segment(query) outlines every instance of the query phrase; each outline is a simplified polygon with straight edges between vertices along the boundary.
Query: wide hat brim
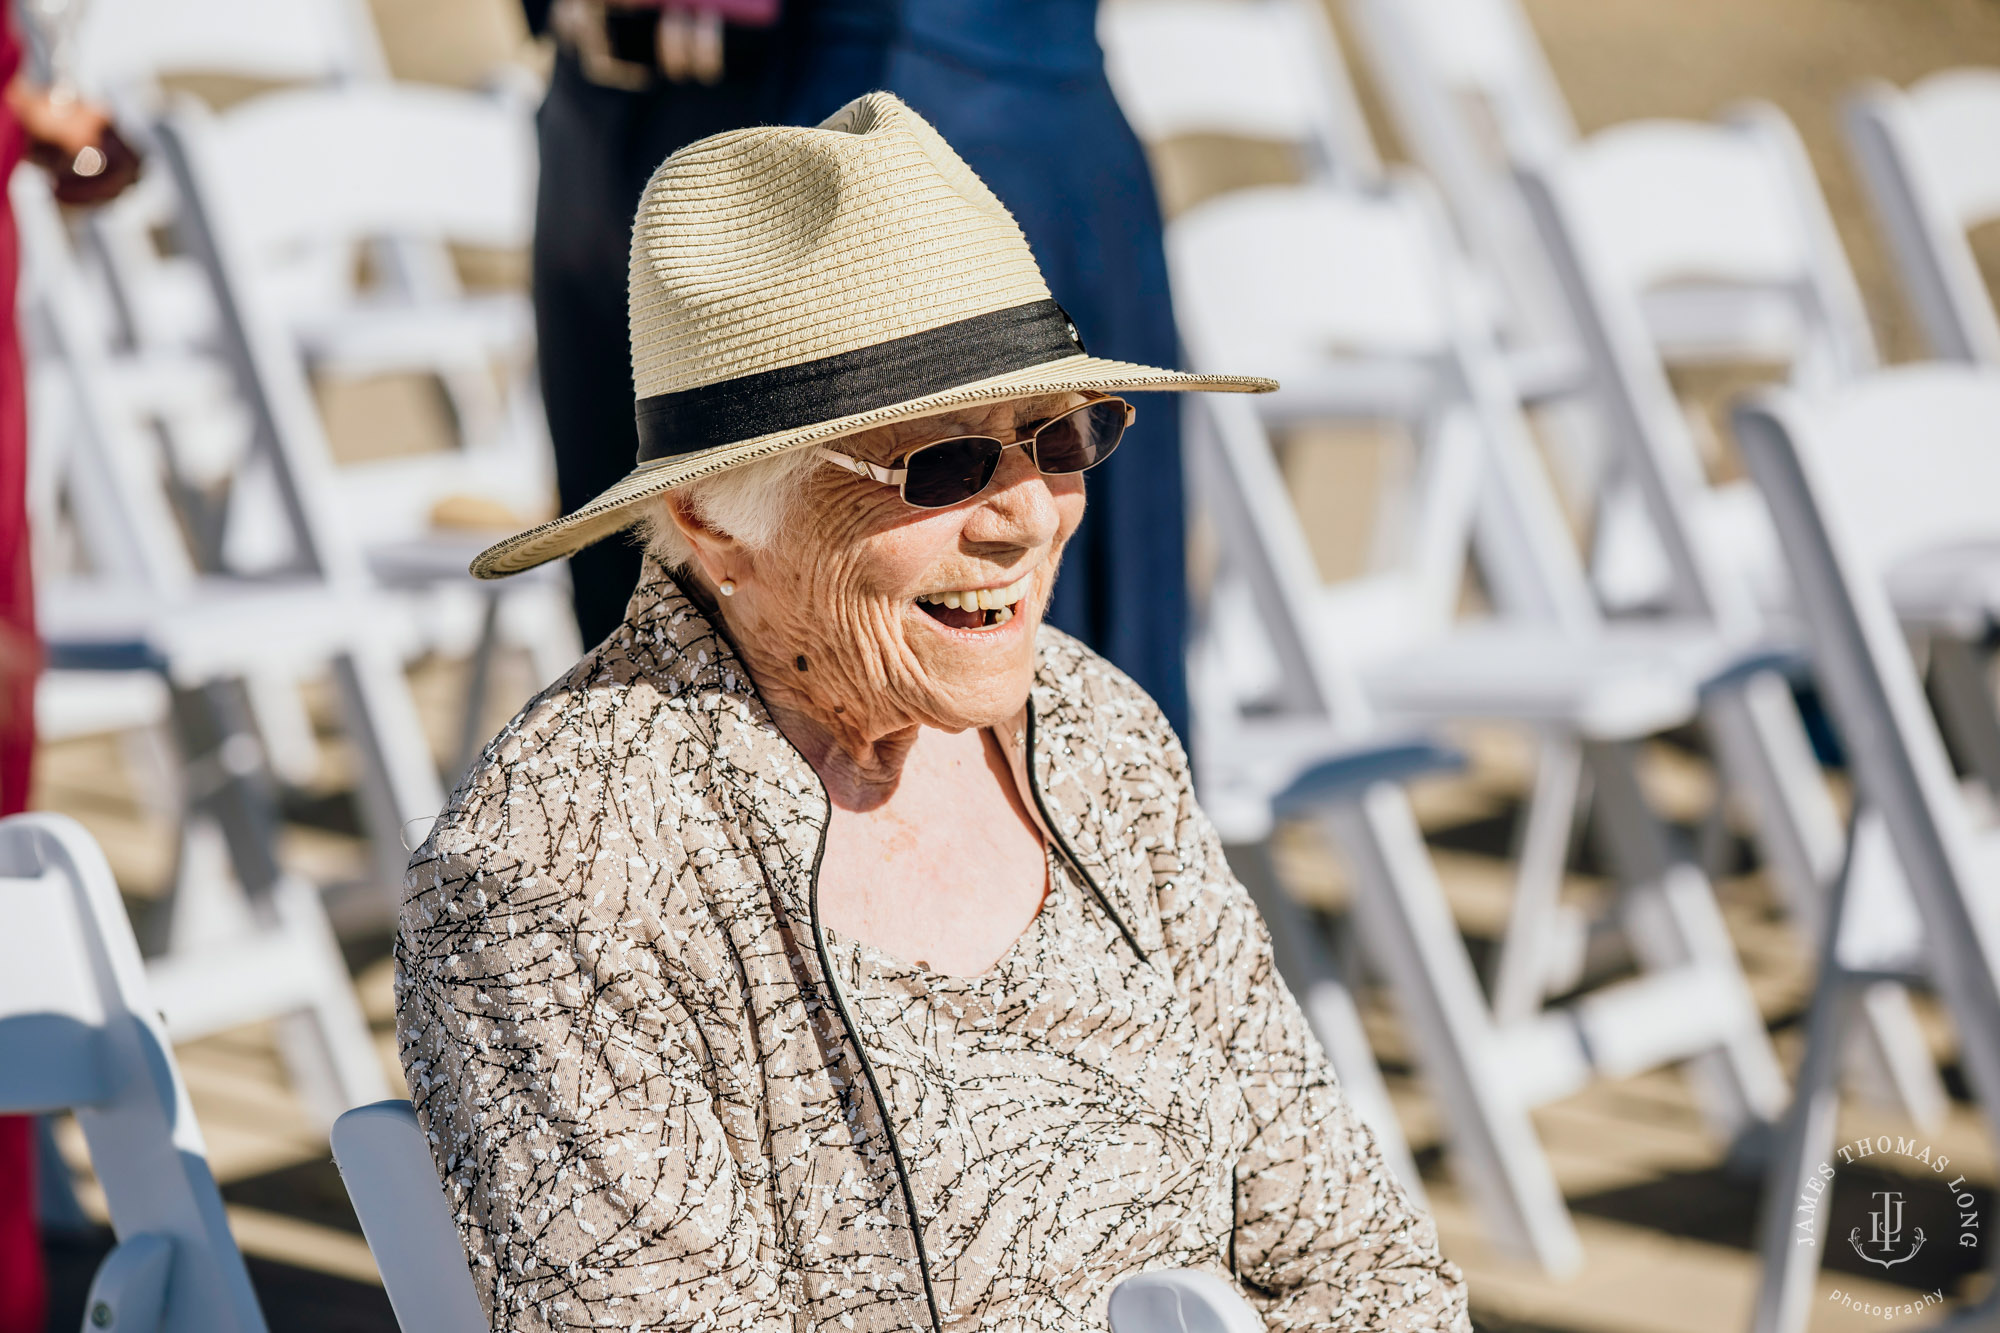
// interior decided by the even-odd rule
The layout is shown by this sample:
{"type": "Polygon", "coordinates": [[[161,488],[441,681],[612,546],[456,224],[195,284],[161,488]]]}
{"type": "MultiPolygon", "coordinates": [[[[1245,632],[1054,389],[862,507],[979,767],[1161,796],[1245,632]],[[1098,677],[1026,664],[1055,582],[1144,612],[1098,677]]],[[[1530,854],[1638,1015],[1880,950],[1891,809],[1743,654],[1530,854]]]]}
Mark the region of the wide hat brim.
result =
{"type": "Polygon", "coordinates": [[[1278,388],[1276,381],[1261,377],[1186,373],[1081,354],[1042,363],[876,409],[641,465],[572,513],[509,537],[484,550],[469,567],[476,578],[496,579],[531,569],[619,532],[638,520],[642,503],[687,482],[790,449],[823,442],[893,423],[961,408],[1020,398],[1072,392],[1178,391],[1269,392],[1278,388]]]}

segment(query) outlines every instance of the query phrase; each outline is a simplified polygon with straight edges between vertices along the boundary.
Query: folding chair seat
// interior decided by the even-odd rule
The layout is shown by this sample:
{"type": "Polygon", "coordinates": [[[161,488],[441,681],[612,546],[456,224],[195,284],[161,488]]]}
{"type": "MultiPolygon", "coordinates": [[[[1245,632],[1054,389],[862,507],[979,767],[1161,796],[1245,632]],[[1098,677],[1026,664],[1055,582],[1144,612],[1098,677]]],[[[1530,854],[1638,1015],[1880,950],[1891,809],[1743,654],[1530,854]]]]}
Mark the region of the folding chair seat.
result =
{"type": "Polygon", "coordinates": [[[85,1326],[146,1333],[264,1333],[265,1325],[229,1227],[193,1114],[108,866],[82,827],[63,816],[33,813],[0,821],[0,910],[9,926],[0,936],[0,1114],[73,1113],[84,1136],[118,1242],[94,1275],[85,1326]]]}
{"type": "Polygon", "coordinates": [[[1903,92],[1883,83],[1868,84],[1849,98],[1844,116],[1850,148],[1895,261],[1904,290],[1934,357],[2000,367],[2000,319],[1967,238],[1972,229],[2000,218],[2000,170],[1991,147],[2000,135],[2000,69],[1961,69],[1932,74],[1903,92]]]}
{"type": "Polygon", "coordinates": [[[1768,390],[1737,406],[1734,425],[1747,462],[1772,511],[1798,593],[1820,679],[1850,748],[1857,793],[1855,865],[1865,850],[1900,863],[1910,888],[1906,924],[1884,931],[1867,901],[1868,882],[1852,870],[1840,879],[1825,932],[1796,1099],[1767,1188],[1761,1242],[1765,1265],[1755,1325],[1762,1333],[1800,1333],[1810,1316],[1827,1206],[1801,1219],[1794,1207],[1806,1180],[1832,1152],[1839,1101],[1831,1074],[1861,998],[1888,977],[1933,983],[1950,1013],[1963,1064],[1989,1132],[2000,1133],[2000,882],[2000,834],[1979,827],[1965,800],[1925,695],[1915,653],[1889,595],[1895,571],[1952,547],[2000,541],[2000,514],[1991,502],[2000,482],[2000,385],[1993,369],[1929,364],[1884,372],[1820,395],[1768,390]]]}
{"type": "Polygon", "coordinates": [[[1120,0],[1100,8],[1098,28],[1108,75],[1126,117],[1143,140],[1158,145],[1188,135],[1213,135],[1290,145],[1310,179],[1372,179],[1380,174],[1380,162],[1332,30],[1318,6],[1310,0],[1120,0]]]}

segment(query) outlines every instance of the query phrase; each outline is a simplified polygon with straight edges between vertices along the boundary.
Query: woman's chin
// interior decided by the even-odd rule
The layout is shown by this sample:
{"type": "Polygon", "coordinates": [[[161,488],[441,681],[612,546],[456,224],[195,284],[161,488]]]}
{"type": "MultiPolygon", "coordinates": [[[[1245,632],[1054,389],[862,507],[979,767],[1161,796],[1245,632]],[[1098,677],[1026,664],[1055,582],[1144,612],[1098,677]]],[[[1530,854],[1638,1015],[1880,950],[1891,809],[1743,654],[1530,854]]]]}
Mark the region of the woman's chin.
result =
{"type": "Polygon", "coordinates": [[[1016,715],[1024,704],[1033,676],[1035,631],[1041,621],[1039,613],[1017,615],[1002,623],[973,629],[947,624],[912,606],[909,643],[922,667],[939,725],[955,730],[997,725],[1016,715]]]}

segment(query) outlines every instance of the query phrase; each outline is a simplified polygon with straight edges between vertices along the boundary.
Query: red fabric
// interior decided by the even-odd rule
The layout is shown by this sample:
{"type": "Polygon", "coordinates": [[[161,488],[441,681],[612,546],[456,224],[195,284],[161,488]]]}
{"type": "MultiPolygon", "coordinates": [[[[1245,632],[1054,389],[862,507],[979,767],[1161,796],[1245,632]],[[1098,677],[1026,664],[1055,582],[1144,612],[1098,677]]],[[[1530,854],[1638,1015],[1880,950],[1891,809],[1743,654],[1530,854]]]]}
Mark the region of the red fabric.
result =
{"type": "MultiPolygon", "coordinates": [[[[25,391],[16,308],[19,249],[14,219],[0,188],[0,816],[26,808],[34,745],[33,692],[39,654],[35,636],[25,494],[27,441],[25,391]]],[[[0,1116],[0,1333],[45,1333],[46,1282],[35,1219],[33,1122],[25,1118],[0,1116]]],[[[4,185],[23,155],[24,135],[17,120],[0,104],[0,187],[4,185]]],[[[20,64],[21,49],[11,25],[0,19],[0,88],[11,81],[20,64]]]]}
{"type": "Polygon", "coordinates": [[[726,23],[744,27],[767,27],[776,23],[781,9],[781,0],[621,0],[621,7],[674,9],[681,11],[718,13],[726,23]]]}

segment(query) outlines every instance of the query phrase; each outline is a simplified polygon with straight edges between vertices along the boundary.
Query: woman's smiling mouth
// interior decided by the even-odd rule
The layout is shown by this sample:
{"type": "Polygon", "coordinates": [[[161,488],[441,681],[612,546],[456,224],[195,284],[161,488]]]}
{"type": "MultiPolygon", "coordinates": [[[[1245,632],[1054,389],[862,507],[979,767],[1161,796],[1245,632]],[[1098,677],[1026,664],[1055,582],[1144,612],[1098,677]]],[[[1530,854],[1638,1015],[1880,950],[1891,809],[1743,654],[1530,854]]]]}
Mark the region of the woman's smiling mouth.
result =
{"type": "Polygon", "coordinates": [[[1030,591],[1034,575],[1032,570],[1012,583],[1001,588],[949,590],[923,594],[915,599],[919,607],[930,616],[948,627],[959,629],[997,628],[1014,619],[1016,604],[1030,591]]]}

